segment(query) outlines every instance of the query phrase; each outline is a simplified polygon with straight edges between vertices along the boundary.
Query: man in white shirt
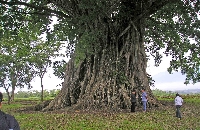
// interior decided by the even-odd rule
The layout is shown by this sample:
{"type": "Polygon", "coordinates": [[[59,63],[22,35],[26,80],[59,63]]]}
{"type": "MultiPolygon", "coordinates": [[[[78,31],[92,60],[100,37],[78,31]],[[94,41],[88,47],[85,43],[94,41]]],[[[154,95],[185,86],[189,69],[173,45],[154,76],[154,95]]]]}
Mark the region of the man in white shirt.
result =
{"type": "Polygon", "coordinates": [[[180,120],[181,119],[181,115],[180,108],[182,106],[183,100],[177,92],[175,100],[176,112],[176,118],[177,116],[180,120]]]}

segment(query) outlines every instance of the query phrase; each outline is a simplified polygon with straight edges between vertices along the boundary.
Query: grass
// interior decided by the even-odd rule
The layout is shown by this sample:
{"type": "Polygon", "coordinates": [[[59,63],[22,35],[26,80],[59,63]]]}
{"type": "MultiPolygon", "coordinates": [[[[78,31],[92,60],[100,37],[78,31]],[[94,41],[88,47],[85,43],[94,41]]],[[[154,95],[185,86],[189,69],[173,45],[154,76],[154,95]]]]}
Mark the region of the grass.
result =
{"type": "MultiPolygon", "coordinates": [[[[15,116],[19,123],[22,130],[144,130],[142,129],[149,130],[193,130],[200,129],[200,111],[199,106],[200,98],[193,99],[188,96],[187,98],[184,98],[184,104],[181,110],[183,118],[182,120],[178,120],[175,116],[175,109],[173,105],[173,100],[168,98],[167,99],[163,98],[159,99],[168,103],[168,105],[162,109],[155,110],[150,110],[145,113],[141,112],[131,113],[127,112],[113,113],[109,113],[97,112],[87,113],[79,112],[69,113],[61,111],[51,112],[16,112],[15,110],[19,109],[26,106],[23,100],[21,99],[14,103],[10,105],[4,104],[3,109],[2,110],[15,116]]],[[[31,104],[27,104],[28,106],[31,104]]]]}

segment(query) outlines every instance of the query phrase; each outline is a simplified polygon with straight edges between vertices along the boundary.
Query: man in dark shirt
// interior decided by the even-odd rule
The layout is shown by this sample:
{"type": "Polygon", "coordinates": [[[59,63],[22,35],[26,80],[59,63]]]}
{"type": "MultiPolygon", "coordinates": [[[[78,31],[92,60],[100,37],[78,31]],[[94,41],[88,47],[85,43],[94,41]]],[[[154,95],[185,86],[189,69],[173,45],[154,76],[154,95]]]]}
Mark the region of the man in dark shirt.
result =
{"type": "Polygon", "coordinates": [[[131,112],[135,112],[136,98],[136,91],[134,89],[131,94],[131,112]]]}
{"type": "Polygon", "coordinates": [[[8,114],[5,114],[5,113],[1,111],[2,105],[3,95],[0,91],[0,130],[20,130],[19,124],[18,123],[16,119],[12,116],[8,114]]]}

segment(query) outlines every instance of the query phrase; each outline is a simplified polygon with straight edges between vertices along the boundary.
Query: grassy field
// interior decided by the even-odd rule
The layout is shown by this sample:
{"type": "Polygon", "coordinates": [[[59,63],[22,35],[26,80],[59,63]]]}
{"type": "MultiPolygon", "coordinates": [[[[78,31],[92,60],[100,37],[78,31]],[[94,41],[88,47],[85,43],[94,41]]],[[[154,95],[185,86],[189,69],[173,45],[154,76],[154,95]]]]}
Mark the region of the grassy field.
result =
{"type": "Polygon", "coordinates": [[[19,123],[22,130],[200,130],[200,95],[190,95],[192,96],[186,95],[188,96],[183,96],[184,100],[184,103],[181,109],[182,115],[182,120],[177,119],[175,116],[175,109],[173,103],[173,97],[166,96],[164,97],[158,97],[159,100],[166,104],[162,108],[154,109],[150,109],[145,113],[141,112],[138,108],[136,113],[125,112],[115,113],[93,112],[89,113],[79,112],[79,111],[72,113],[68,113],[64,111],[43,112],[29,111],[17,111],[25,107],[30,106],[38,103],[38,101],[34,101],[33,99],[29,100],[25,100],[21,99],[16,101],[10,105],[4,104],[3,109],[2,110],[15,116],[19,123]]]}

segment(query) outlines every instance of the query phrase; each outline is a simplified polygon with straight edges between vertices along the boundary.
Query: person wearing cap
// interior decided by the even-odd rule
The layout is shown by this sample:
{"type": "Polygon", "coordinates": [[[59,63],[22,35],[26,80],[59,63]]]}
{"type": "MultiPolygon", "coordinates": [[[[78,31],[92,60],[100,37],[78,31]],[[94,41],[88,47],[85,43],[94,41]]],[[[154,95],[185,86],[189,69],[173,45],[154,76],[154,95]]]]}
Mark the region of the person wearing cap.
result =
{"type": "Polygon", "coordinates": [[[148,97],[147,99],[147,94],[144,88],[141,89],[142,93],[142,97],[141,95],[143,107],[143,111],[146,112],[146,108],[148,97]]]}
{"type": "Polygon", "coordinates": [[[175,100],[176,112],[176,117],[180,119],[181,119],[181,115],[180,108],[182,106],[183,100],[177,92],[175,100]]]}
{"type": "Polygon", "coordinates": [[[1,112],[3,97],[3,95],[0,91],[0,130],[20,130],[20,128],[19,124],[16,119],[12,116],[3,112],[2,110],[1,112]]]}

